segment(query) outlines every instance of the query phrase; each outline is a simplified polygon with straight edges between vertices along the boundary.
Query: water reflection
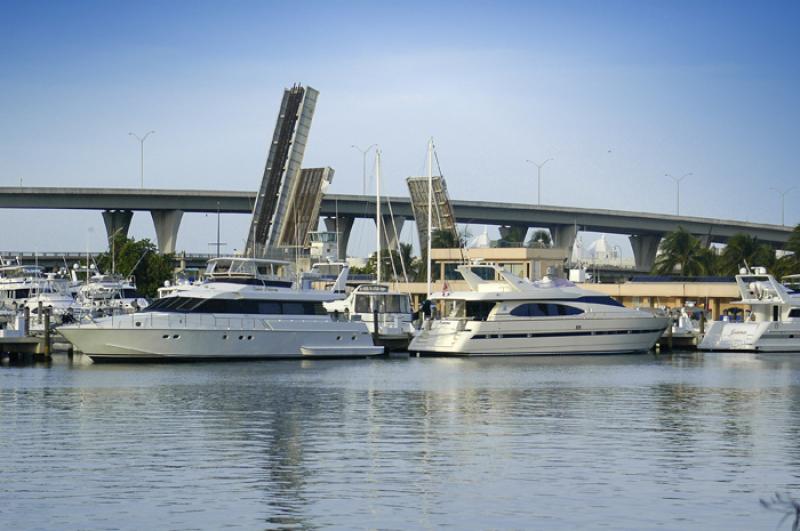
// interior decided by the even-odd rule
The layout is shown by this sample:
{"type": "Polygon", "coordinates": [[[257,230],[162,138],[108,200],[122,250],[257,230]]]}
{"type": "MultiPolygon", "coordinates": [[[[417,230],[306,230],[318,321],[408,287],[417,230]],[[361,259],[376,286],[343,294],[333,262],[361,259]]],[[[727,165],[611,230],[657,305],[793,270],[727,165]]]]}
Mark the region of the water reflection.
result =
{"type": "Polygon", "coordinates": [[[99,366],[55,361],[51,367],[5,367],[0,372],[0,452],[15,456],[3,468],[4,490],[19,506],[0,515],[10,528],[125,528],[160,527],[178,528],[451,527],[628,528],[762,528],[776,521],[758,507],[758,496],[799,487],[800,455],[796,442],[800,428],[800,364],[798,360],[757,356],[679,354],[572,358],[436,359],[145,366],[99,366]]]}

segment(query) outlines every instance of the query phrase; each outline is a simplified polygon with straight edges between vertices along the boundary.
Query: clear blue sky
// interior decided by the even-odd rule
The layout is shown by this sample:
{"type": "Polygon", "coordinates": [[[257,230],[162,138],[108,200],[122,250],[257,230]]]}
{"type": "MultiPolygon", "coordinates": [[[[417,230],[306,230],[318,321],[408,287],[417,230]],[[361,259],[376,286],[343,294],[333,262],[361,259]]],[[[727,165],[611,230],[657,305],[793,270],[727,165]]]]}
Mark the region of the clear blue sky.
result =
{"type": "MultiPolygon", "coordinates": [[[[681,209],[684,214],[779,223],[780,197],[770,189],[800,185],[796,158],[800,142],[800,2],[669,1],[591,2],[359,3],[319,2],[0,2],[0,185],[138,187],[139,147],[127,132],[158,131],[146,143],[145,181],[149,187],[257,190],[282,90],[297,81],[321,90],[304,166],[331,165],[337,172],[331,192],[354,193],[361,189],[361,156],[349,145],[381,143],[388,192],[405,195],[405,176],[424,172],[426,138],[434,136],[452,197],[535,203],[535,169],[524,160],[554,158],[544,169],[543,203],[673,213],[675,186],[663,174],[694,173],[682,185],[681,209]]],[[[0,250],[62,250],[103,247],[104,231],[99,213],[1,211],[0,250]]],[[[215,216],[185,215],[178,248],[206,252],[215,236],[215,216]]],[[[223,217],[223,240],[240,249],[250,220],[243,216],[223,217]]],[[[786,197],[786,224],[800,223],[800,189],[786,197]]],[[[149,215],[135,213],[131,235],[155,238],[149,215]]],[[[370,228],[361,223],[354,237],[355,250],[370,251],[370,228]]]]}

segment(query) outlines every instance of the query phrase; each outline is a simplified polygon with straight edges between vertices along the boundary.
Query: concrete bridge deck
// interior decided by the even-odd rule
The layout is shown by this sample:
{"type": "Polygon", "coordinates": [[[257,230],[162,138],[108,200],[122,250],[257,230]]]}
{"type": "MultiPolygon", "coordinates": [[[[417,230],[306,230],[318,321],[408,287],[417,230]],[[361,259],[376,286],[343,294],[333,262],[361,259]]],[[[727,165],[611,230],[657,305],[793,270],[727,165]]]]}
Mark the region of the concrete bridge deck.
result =
{"type": "MultiPolygon", "coordinates": [[[[519,228],[544,227],[550,229],[556,247],[571,248],[578,230],[629,235],[638,267],[646,269],[652,262],[662,236],[681,226],[705,241],[723,243],[736,233],[748,233],[780,249],[788,240],[792,227],[739,221],[627,211],[497,202],[453,200],[455,215],[459,223],[487,224],[519,228]]],[[[0,208],[29,209],[70,209],[102,211],[109,234],[128,227],[133,211],[149,211],[153,217],[161,251],[174,252],[177,234],[183,212],[214,212],[251,214],[257,193],[241,191],[92,188],[0,187],[0,208]]],[[[322,201],[320,215],[330,219],[338,214],[338,227],[343,234],[340,243],[345,250],[353,220],[357,218],[374,218],[376,207],[375,197],[357,195],[327,194],[322,201]]],[[[407,219],[413,219],[410,200],[403,197],[391,197],[391,202],[398,227],[407,219]]]]}

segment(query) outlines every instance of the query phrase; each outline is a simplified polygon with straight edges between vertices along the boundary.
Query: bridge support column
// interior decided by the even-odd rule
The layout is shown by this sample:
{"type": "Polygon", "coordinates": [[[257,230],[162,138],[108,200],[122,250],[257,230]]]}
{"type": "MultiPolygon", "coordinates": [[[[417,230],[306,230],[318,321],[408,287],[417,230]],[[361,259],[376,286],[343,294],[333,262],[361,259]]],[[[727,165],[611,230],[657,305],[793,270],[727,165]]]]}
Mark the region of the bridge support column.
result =
{"type": "Polygon", "coordinates": [[[506,242],[514,244],[519,243],[524,247],[529,226],[525,225],[503,225],[498,227],[501,239],[506,242]]]}
{"type": "Polygon", "coordinates": [[[551,235],[552,245],[555,248],[563,249],[566,253],[567,258],[571,255],[577,235],[577,227],[574,225],[556,225],[548,226],[551,235]]]}
{"type": "Polygon", "coordinates": [[[107,210],[102,212],[103,220],[106,228],[108,241],[110,246],[112,237],[116,235],[121,235],[127,237],[133,212],[128,210],[107,210]]]}
{"type": "Polygon", "coordinates": [[[346,252],[355,217],[340,216],[338,217],[328,217],[324,219],[325,226],[327,231],[337,233],[338,254],[339,260],[345,261],[347,256],[346,252]]]}
{"type": "Polygon", "coordinates": [[[653,268],[659,245],[663,236],[659,234],[635,234],[628,237],[633,251],[635,262],[636,269],[649,271],[653,268]]]}
{"type": "Polygon", "coordinates": [[[152,210],[151,214],[154,224],[156,233],[159,252],[163,254],[172,254],[176,251],[177,236],[183,212],[179,210],[152,210]]]}
{"type": "Polygon", "coordinates": [[[386,215],[382,217],[382,228],[381,241],[382,249],[389,249],[397,251],[399,238],[405,221],[405,217],[395,216],[393,221],[392,216],[386,215]]]}

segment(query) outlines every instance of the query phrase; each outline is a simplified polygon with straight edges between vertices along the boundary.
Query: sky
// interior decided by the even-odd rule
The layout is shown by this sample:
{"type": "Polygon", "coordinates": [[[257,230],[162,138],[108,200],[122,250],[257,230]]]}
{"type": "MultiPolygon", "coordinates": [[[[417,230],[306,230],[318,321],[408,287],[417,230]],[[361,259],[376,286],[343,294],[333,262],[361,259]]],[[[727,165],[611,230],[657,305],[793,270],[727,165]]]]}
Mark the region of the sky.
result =
{"type": "MultiPolygon", "coordinates": [[[[780,224],[781,200],[775,189],[799,188],[785,196],[785,224],[800,223],[800,180],[795,159],[800,147],[800,2],[674,1],[410,2],[114,2],[0,1],[0,186],[139,187],[139,143],[127,133],[155,130],[145,143],[144,185],[148,188],[258,190],[283,89],[298,82],[321,91],[303,166],[332,166],[336,171],[331,193],[361,193],[362,157],[351,145],[381,144],[383,189],[391,195],[407,195],[405,177],[424,173],[426,142],[433,136],[451,198],[536,203],[536,168],[525,161],[553,158],[542,170],[542,204],[666,213],[675,213],[676,185],[664,174],[689,175],[681,184],[681,214],[780,224]]],[[[105,247],[105,232],[99,212],[0,210],[0,251],[73,251],[105,247]]],[[[209,252],[216,235],[216,215],[185,214],[178,240],[178,250],[209,252]]],[[[221,222],[226,250],[242,249],[250,217],[225,215],[221,222]]],[[[351,239],[351,254],[372,253],[374,223],[358,221],[351,239]]],[[[135,213],[129,235],[156,240],[149,214],[135,213]]],[[[415,240],[413,225],[407,222],[402,240],[415,240]]]]}

